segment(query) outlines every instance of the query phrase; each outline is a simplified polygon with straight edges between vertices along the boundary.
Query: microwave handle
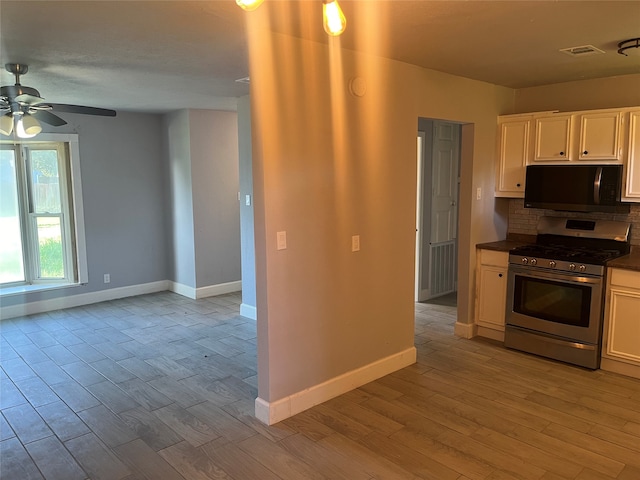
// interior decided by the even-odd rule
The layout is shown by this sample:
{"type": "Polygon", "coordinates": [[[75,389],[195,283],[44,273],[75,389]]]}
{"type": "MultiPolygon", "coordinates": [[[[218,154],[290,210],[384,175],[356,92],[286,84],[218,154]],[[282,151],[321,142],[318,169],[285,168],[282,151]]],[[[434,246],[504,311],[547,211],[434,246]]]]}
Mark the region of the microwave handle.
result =
{"type": "Polygon", "coordinates": [[[596,205],[600,204],[600,194],[602,178],[603,169],[601,166],[597,167],[594,182],[594,188],[593,192],[594,200],[594,204],[596,205]]]}

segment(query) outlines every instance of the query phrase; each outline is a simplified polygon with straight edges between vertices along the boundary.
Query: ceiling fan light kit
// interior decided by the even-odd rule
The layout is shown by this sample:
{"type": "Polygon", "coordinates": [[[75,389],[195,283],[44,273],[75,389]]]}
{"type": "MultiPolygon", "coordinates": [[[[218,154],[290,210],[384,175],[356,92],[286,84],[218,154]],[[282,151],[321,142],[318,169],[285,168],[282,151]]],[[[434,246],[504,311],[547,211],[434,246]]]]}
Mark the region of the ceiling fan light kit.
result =
{"type": "Polygon", "coordinates": [[[626,40],[619,43],[617,52],[622,55],[627,56],[631,55],[636,56],[640,56],[640,38],[633,38],[635,39],[626,40]]]}
{"type": "Polygon", "coordinates": [[[51,112],[53,111],[104,116],[115,116],[117,112],[113,110],[91,107],[72,105],[45,103],[39,92],[34,88],[21,85],[20,76],[28,73],[28,65],[15,63],[7,63],[4,68],[15,76],[15,84],[0,87],[0,134],[8,136],[13,132],[20,138],[32,138],[42,131],[41,122],[55,127],[64,125],[68,122],[51,112]]]}
{"type": "Polygon", "coordinates": [[[3,135],[8,136],[12,134],[14,121],[11,115],[3,115],[1,116],[0,117],[0,133],[3,135]]]}

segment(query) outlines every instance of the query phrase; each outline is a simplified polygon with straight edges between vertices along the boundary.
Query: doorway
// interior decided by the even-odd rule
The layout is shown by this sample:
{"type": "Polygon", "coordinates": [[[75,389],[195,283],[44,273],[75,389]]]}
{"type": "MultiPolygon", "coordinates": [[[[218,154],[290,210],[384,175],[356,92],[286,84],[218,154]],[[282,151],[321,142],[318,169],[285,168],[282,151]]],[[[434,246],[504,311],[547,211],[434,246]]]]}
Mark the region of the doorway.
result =
{"type": "Polygon", "coordinates": [[[458,215],[461,124],[438,120],[421,118],[418,123],[417,155],[416,257],[415,301],[420,302],[429,301],[437,298],[450,304],[454,302],[457,289],[457,237],[458,215]]]}

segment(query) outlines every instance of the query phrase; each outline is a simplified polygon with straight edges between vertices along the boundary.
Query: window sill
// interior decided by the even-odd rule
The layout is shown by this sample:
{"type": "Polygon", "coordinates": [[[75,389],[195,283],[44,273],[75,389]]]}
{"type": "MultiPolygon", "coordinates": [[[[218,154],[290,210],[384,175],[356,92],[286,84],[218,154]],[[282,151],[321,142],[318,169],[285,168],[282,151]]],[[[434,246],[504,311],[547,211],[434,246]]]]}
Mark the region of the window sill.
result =
{"type": "Polygon", "coordinates": [[[81,283],[52,283],[50,284],[24,285],[5,287],[0,287],[0,298],[4,297],[47,291],[81,286],[81,283]]]}

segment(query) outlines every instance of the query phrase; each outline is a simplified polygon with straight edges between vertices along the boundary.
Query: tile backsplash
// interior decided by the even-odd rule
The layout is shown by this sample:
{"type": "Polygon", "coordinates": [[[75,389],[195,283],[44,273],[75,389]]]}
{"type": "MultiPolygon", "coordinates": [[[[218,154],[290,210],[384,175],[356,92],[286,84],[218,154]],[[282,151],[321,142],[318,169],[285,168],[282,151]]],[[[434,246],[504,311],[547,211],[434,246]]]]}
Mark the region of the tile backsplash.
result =
{"type": "Polygon", "coordinates": [[[508,234],[514,234],[537,235],[536,229],[538,221],[541,216],[553,216],[569,218],[599,219],[623,221],[631,223],[631,245],[640,245],[640,204],[631,204],[630,213],[626,214],[590,213],[564,212],[540,209],[524,208],[524,199],[509,199],[508,234]]]}

